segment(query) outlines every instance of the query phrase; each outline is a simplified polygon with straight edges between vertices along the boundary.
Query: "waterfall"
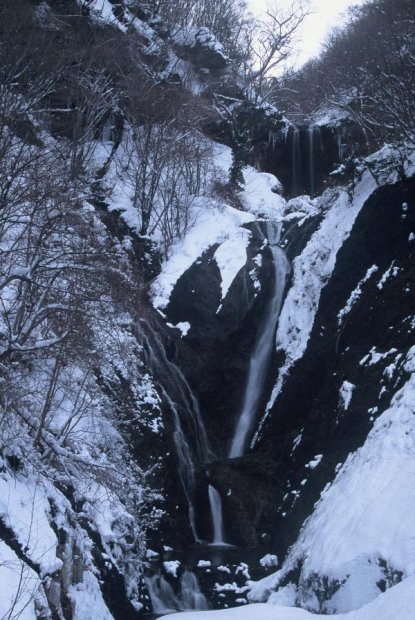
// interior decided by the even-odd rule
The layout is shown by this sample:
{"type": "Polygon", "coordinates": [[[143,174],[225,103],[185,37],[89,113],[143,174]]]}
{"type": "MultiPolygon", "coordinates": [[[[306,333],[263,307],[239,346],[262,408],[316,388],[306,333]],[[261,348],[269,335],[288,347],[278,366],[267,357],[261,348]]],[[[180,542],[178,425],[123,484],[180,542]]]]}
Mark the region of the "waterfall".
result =
{"type": "Polygon", "coordinates": [[[189,432],[194,442],[198,459],[202,464],[215,460],[216,456],[213,451],[208,440],[198,401],[189,385],[179,367],[167,358],[164,347],[159,334],[154,331],[146,321],[143,319],[139,322],[144,326],[146,331],[142,332],[148,363],[154,375],[160,378],[160,383],[171,396],[185,417],[189,432]]]}
{"type": "Polygon", "coordinates": [[[209,606],[205,597],[200,590],[200,586],[197,578],[195,574],[189,570],[185,570],[181,580],[181,594],[179,598],[179,602],[181,610],[208,610],[209,606]]]}
{"type": "Polygon", "coordinates": [[[221,497],[219,493],[216,488],[209,484],[208,493],[210,505],[212,519],[213,529],[213,545],[222,546],[226,545],[224,538],[223,522],[222,507],[222,502],[221,497]]]}
{"type": "Polygon", "coordinates": [[[315,193],[315,157],[317,148],[321,149],[321,144],[320,127],[317,125],[312,125],[307,128],[308,140],[308,155],[309,159],[308,163],[309,185],[309,191],[310,197],[314,197],[315,193]]]}
{"type": "Polygon", "coordinates": [[[215,456],[210,446],[197,400],[180,369],[167,358],[163,344],[159,336],[144,319],[140,321],[143,328],[141,332],[147,363],[154,376],[158,378],[161,391],[173,415],[173,438],[178,461],[178,471],[183,489],[188,503],[189,517],[189,522],[195,541],[199,543],[203,542],[197,534],[195,505],[196,471],[199,466],[214,460],[215,456]]]}
{"type": "Polygon", "coordinates": [[[179,601],[172,587],[161,574],[156,574],[151,577],[147,577],[146,580],[147,587],[149,592],[153,610],[157,614],[168,614],[179,610],[179,601]]]}
{"type": "Polygon", "coordinates": [[[244,396],[242,408],[237,424],[229,455],[230,459],[243,455],[246,442],[253,425],[262,393],[274,342],[274,336],[281,307],[287,277],[290,265],[282,249],[276,246],[280,239],[282,223],[267,222],[267,235],[273,259],[275,278],[273,294],[266,308],[265,313],[250,360],[247,383],[244,396]]]}
{"type": "Polygon", "coordinates": [[[182,486],[185,493],[188,505],[189,515],[189,523],[196,543],[202,543],[202,540],[198,536],[196,524],[196,518],[194,502],[194,497],[196,485],[196,469],[190,446],[183,432],[179,414],[175,404],[164,389],[162,389],[163,395],[169,405],[174,417],[174,425],[175,429],[173,433],[173,438],[178,459],[178,471],[182,486]]]}
{"type": "Polygon", "coordinates": [[[146,583],[150,596],[154,613],[159,614],[167,614],[179,611],[197,611],[208,610],[209,606],[205,597],[201,592],[199,583],[196,576],[190,570],[186,569],[181,578],[179,592],[176,594],[173,588],[160,572],[150,577],[146,577],[146,583]]]}
{"type": "Polygon", "coordinates": [[[338,159],[339,163],[341,163],[343,159],[344,150],[344,146],[342,142],[342,135],[339,131],[336,135],[337,145],[338,155],[338,159]]]}
{"type": "Polygon", "coordinates": [[[300,131],[296,126],[292,132],[291,158],[292,178],[292,190],[291,192],[292,196],[298,196],[298,191],[299,185],[298,183],[299,179],[301,162],[300,143],[300,131]]]}

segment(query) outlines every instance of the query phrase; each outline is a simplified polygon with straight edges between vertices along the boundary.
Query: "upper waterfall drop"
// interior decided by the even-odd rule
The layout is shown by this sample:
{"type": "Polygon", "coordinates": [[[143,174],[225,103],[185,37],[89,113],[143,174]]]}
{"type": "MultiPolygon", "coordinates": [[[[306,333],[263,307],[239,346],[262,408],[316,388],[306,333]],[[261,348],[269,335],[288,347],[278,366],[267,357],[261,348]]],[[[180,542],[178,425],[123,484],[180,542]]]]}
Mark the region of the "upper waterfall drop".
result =
{"type": "Polygon", "coordinates": [[[291,171],[292,177],[291,192],[293,196],[298,195],[299,180],[301,172],[300,170],[301,166],[300,136],[300,131],[298,127],[294,127],[292,132],[291,155],[291,171]]]}
{"type": "Polygon", "coordinates": [[[274,336],[281,308],[287,276],[290,268],[290,264],[283,250],[276,245],[280,240],[282,227],[282,223],[267,222],[267,236],[273,259],[275,279],[273,294],[266,308],[265,315],[254,346],[249,364],[248,379],[245,391],[242,408],[236,428],[228,458],[235,458],[243,455],[244,450],[248,436],[251,431],[263,389],[267,370],[274,343],[274,336]]]}
{"type": "Polygon", "coordinates": [[[315,178],[316,174],[315,167],[316,156],[321,150],[321,142],[320,127],[317,125],[312,125],[307,128],[308,140],[308,164],[309,186],[309,194],[312,199],[315,195],[315,178]]]}

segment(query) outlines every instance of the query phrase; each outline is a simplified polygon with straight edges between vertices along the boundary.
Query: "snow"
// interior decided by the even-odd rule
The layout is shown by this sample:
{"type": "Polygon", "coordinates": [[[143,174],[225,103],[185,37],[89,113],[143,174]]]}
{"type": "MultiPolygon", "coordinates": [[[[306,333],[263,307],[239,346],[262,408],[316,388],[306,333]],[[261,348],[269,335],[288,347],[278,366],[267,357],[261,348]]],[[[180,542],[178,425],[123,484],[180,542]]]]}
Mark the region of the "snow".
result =
{"type": "Polygon", "coordinates": [[[165,571],[169,574],[176,578],[177,576],[177,572],[180,567],[181,563],[177,560],[173,560],[171,561],[167,561],[163,562],[163,566],[165,571]]]}
{"type": "Polygon", "coordinates": [[[249,586],[241,586],[243,587],[238,586],[236,582],[235,581],[231,583],[220,584],[216,583],[213,589],[217,592],[233,592],[237,594],[242,594],[248,591],[249,590],[249,586]]]}
{"type": "Polygon", "coordinates": [[[415,346],[407,354],[404,367],[411,376],[404,385],[393,397],[389,408],[376,421],[364,445],[349,457],[340,469],[333,483],[323,491],[313,513],[305,523],[298,539],[289,552],[281,570],[252,586],[250,596],[252,600],[264,600],[294,567],[301,566],[297,603],[319,612],[317,594],[324,578],[341,586],[325,605],[323,611],[344,613],[362,606],[379,595],[378,582],[383,579],[390,586],[400,573],[405,577],[415,574],[415,539],[413,535],[413,516],[415,509],[415,498],[411,481],[415,479],[415,371],[415,346]]]}
{"type": "MultiPolygon", "coordinates": [[[[236,245],[242,242],[242,248],[246,247],[246,238],[241,233],[241,225],[254,220],[254,216],[248,213],[242,212],[227,205],[222,210],[217,205],[201,204],[196,223],[186,236],[173,245],[169,258],[163,263],[162,271],[155,281],[152,288],[153,294],[153,305],[158,309],[163,309],[168,305],[169,299],[175,285],[183,273],[210,247],[230,240],[236,245]]],[[[224,265],[224,271],[227,282],[230,286],[227,270],[224,265]]]]}
{"type": "Polygon", "coordinates": [[[269,173],[262,173],[258,172],[253,168],[249,166],[244,169],[244,178],[245,184],[240,194],[241,200],[245,208],[252,213],[258,216],[266,217],[273,220],[282,219],[287,203],[279,194],[281,184],[275,176],[269,173]]]}
{"type": "Polygon", "coordinates": [[[327,107],[318,111],[316,115],[313,117],[312,122],[319,126],[337,126],[350,117],[350,112],[349,112],[343,108],[337,107],[327,107]]]}
{"type": "Polygon", "coordinates": [[[305,466],[307,468],[313,470],[319,465],[323,457],[322,453],[317,455],[315,455],[313,459],[308,462],[305,466]]]}
{"type": "MultiPolygon", "coordinates": [[[[153,306],[161,311],[167,306],[174,287],[181,276],[209,247],[219,244],[214,257],[221,274],[221,292],[224,299],[235,277],[246,263],[246,252],[251,233],[244,225],[254,221],[258,216],[278,221],[282,219],[286,205],[285,200],[273,191],[280,186],[275,176],[267,173],[258,173],[253,167],[246,167],[244,171],[245,185],[239,196],[246,211],[241,211],[221,202],[203,197],[196,199],[192,207],[192,217],[193,225],[184,237],[173,244],[168,257],[163,263],[161,273],[152,285],[153,306]]],[[[216,175],[225,180],[232,162],[232,152],[228,147],[212,143],[212,157],[216,175]]]]}
{"type": "Polygon", "coordinates": [[[182,337],[185,337],[188,333],[191,327],[191,324],[188,322],[180,322],[174,325],[175,328],[180,330],[181,332],[182,337]]]}
{"type": "Polygon", "coordinates": [[[340,401],[342,406],[344,410],[348,409],[351,401],[353,392],[356,386],[348,381],[344,381],[340,388],[340,401]]]}
{"type": "Polygon", "coordinates": [[[274,566],[274,567],[278,565],[278,558],[276,555],[272,554],[267,554],[262,558],[260,560],[260,565],[264,567],[269,567],[274,566]]]}
{"type": "Polygon", "coordinates": [[[291,363],[300,358],[305,350],[313,324],[322,289],[327,282],[335,266],[337,253],[349,235],[356,218],[363,205],[376,186],[372,177],[367,173],[357,188],[351,204],[346,192],[341,190],[320,226],[311,238],[301,255],[294,260],[293,267],[294,271],[293,284],[288,294],[280,316],[276,339],[277,349],[285,352],[291,363]]]}
{"type": "Polygon", "coordinates": [[[356,187],[351,200],[345,190],[341,189],[333,194],[329,189],[320,199],[320,208],[328,210],[318,229],[312,236],[303,251],[293,262],[293,275],[291,287],[287,295],[280,314],[276,337],[276,349],[285,353],[285,359],[265,412],[253,441],[255,443],[261,431],[262,426],[272,407],[292,366],[305,352],[313,325],[321,294],[334,269],[338,252],[347,238],[362,207],[377,185],[371,174],[366,172],[356,187]]]}
{"type": "Polygon", "coordinates": [[[387,281],[390,277],[394,277],[398,276],[399,268],[394,265],[395,261],[393,261],[388,269],[385,271],[377,285],[378,290],[382,290],[387,281]]]}
{"type": "Polygon", "coordinates": [[[57,538],[49,523],[48,517],[49,509],[49,504],[46,490],[43,485],[34,478],[28,481],[8,477],[0,477],[0,517],[7,527],[12,528],[21,546],[26,549],[27,556],[39,566],[43,575],[50,574],[61,568],[63,562],[56,557],[57,538]]]}
{"type": "Polygon", "coordinates": [[[151,560],[155,560],[159,558],[159,553],[149,548],[146,551],[146,557],[151,560]]]}
{"type": "Polygon", "coordinates": [[[289,607],[294,607],[297,593],[297,589],[296,585],[290,582],[290,583],[283,587],[278,590],[278,592],[274,592],[270,597],[268,602],[272,605],[284,606],[289,607]]]}
{"type": "MultiPolygon", "coordinates": [[[[326,620],[331,618],[335,620],[413,620],[415,603],[415,577],[411,576],[380,595],[377,599],[358,610],[346,614],[330,615],[316,615],[301,609],[271,604],[252,604],[247,606],[215,611],[187,612],[162,617],[174,620],[251,620],[309,620],[326,620]]],[[[284,595],[286,600],[292,600],[292,591],[286,586],[284,595]]]]}
{"type": "Polygon", "coordinates": [[[68,593],[69,599],[74,603],[74,610],[73,617],[77,620],[114,620],[103,600],[99,584],[97,578],[90,572],[84,572],[83,582],[70,587],[68,593]]]}
{"type": "Polygon", "coordinates": [[[36,620],[36,616],[34,608],[34,598],[40,587],[40,581],[35,572],[19,560],[15,553],[2,541],[0,541],[0,618],[18,618],[21,620],[36,620]],[[11,610],[13,610],[13,614],[10,617],[11,610]]]}
{"type": "Polygon", "coordinates": [[[107,23],[115,26],[121,30],[126,30],[121,23],[115,16],[113,12],[113,7],[110,0],[92,0],[89,4],[92,12],[92,16],[107,23]]]}
{"type": "Polygon", "coordinates": [[[338,317],[338,323],[341,324],[346,316],[349,314],[352,308],[359,299],[362,293],[362,285],[368,281],[372,275],[378,271],[378,267],[376,265],[372,265],[367,271],[364,277],[360,281],[357,286],[352,292],[344,308],[339,312],[338,317]]]}
{"type": "Polygon", "coordinates": [[[397,353],[397,349],[393,348],[386,352],[382,353],[376,351],[376,347],[372,347],[368,354],[360,360],[359,365],[363,366],[367,364],[369,366],[375,365],[389,356],[397,353]]]}
{"type": "Polygon", "coordinates": [[[215,36],[208,28],[204,27],[187,26],[178,30],[173,37],[174,42],[178,45],[192,47],[200,45],[219,54],[224,58],[226,58],[224,51],[223,45],[217,40],[215,36]]]}
{"type": "Polygon", "coordinates": [[[241,228],[236,232],[234,236],[222,243],[216,251],[214,257],[218,265],[221,275],[221,283],[222,301],[226,296],[228,291],[234,279],[239,272],[245,265],[247,261],[247,249],[251,235],[250,231],[241,228]]]}

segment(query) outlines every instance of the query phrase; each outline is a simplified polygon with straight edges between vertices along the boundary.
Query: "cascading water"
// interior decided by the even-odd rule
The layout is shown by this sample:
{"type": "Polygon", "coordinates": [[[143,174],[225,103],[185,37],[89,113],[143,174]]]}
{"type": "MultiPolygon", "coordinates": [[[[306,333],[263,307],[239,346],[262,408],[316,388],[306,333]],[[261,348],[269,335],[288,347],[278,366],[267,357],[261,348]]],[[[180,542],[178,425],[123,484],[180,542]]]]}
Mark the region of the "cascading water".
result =
{"type": "Polygon", "coordinates": [[[205,597],[201,592],[197,577],[191,571],[186,569],[183,574],[180,580],[179,591],[176,593],[170,583],[159,572],[146,578],[146,583],[150,596],[154,613],[159,614],[166,614],[173,613],[177,611],[197,611],[208,610],[209,606],[205,597]]]}
{"type": "MultiPolygon", "coordinates": [[[[212,461],[216,458],[209,444],[198,402],[180,369],[167,358],[164,347],[159,335],[151,327],[146,320],[140,321],[145,328],[142,334],[149,367],[156,376],[165,378],[160,383],[160,388],[167,403],[173,415],[174,425],[173,437],[178,461],[178,471],[188,504],[189,516],[189,522],[195,542],[203,544],[203,540],[198,535],[196,523],[195,493],[196,489],[196,472],[199,467],[212,461]],[[185,417],[187,433],[184,428],[180,411],[185,417]],[[169,395],[174,393],[174,398],[169,395]]],[[[222,517],[222,507],[220,495],[213,487],[209,486],[208,494],[214,533],[214,544],[225,546],[223,531],[222,517]]]]}
{"type": "Polygon", "coordinates": [[[309,185],[309,193],[310,197],[314,197],[315,193],[315,157],[317,149],[321,151],[321,144],[320,127],[317,125],[312,125],[307,128],[308,140],[308,163],[309,185]]]}
{"type": "Polygon", "coordinates": [[[178,461],[178,469],[182,485],[187,499],[189,512],[189,521],[195,541],[199,543],[203,542],[197,534],[195,505],[196,471],[198,467],[216,459],[209,443],[198,403],[192,391],[180,369],[167,358],[164,347],[159,335],[151,327],[146,320],[141,320],[142,328],[141,332],[148,365],[155,376],[159,377],[159,385],[165,399],[168,404],[173,415],[174,427],[173,437],[178,461]]]}
{"type": "Polygon", "coordinates": [[[268,222],[267,227],[268,242],[272,253],[275,277],[274,291],[266,309],[265,314],[251,357],[246,388],[241,412],[239,417],[229,453],[230,458],[242,457],[249,433],[252,429],[262,393],[274,342],[274,336],[282,303],[285,286],[290,264],[283,250],[275,245],[279,242],[283,223],[268,222]]]}
{"type": "Polygon", "coordinates": [[[156,376],[163,376],[165,379],[160,382],[162,387],[171,394],[170,399],[174,401],[179,409],[181,409],[185,417],[189,432],[193,439],[197,457],[201,463],[205,463],[214,460],[216,456],[213,451],[208,440],[206,431],[198,402],[183,374],[176,364],[172,362],[167,358],[164,347],[159,334],[154,331],[145,320],[139,321],[145,326],[145,330],[142,334],[150,368],[156,372],[156,376]]]}
{"type": "Polygon", "coordinates": [[[298,195],[299,180],[300,172],[301,161],[300,144],[300,131],[296,126],[292,131],[291,156],[292,182],[291,194],[294,196],[298,195]]]}
{"type": "Polygon", "coordinates": [[[342,135],[339,131],[336,135],[337,146],[338,154],[338,159],[339,163],[341,163],[344,157],[345,146],[342,141],[342,135]]]}
{"type": "Polygon", "coordinates": [[[211,544],[218,546],[226,546],[227,544],[224,539],[224,530],[222,510],[222,502],[221,497],[218,491],[212,485],[208,485],[208,493],[210,505],[212,519],[213,529],[213,541],[211,544]]]}

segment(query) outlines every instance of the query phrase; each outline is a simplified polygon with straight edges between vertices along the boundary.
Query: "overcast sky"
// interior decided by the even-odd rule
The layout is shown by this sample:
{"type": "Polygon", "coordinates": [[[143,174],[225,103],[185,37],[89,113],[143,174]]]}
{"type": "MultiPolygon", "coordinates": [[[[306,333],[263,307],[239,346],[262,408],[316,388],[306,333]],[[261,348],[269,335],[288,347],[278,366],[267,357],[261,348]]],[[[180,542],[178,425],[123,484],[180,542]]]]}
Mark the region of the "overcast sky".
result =
{"type": "MultiPolygon", "coordinates": [[[[320,46],[328,32],[333,26],[341,24],[344,13],[348,6],[361,4],[364,0],[311,0],[313,14],[307,17],[301,29],[301,40],[299,44],[299,65],[309,58],[318,54],[320,46]]],[[[248,0],[248,3],[253,13],[257,15],[264,11],[267,5],[274,2],[281,6],[287,5],[291,5],[291,0],[262,0],[248,0]]]]}

